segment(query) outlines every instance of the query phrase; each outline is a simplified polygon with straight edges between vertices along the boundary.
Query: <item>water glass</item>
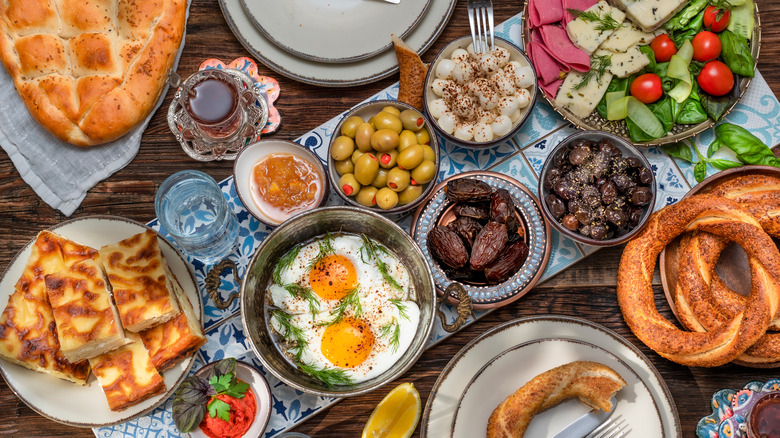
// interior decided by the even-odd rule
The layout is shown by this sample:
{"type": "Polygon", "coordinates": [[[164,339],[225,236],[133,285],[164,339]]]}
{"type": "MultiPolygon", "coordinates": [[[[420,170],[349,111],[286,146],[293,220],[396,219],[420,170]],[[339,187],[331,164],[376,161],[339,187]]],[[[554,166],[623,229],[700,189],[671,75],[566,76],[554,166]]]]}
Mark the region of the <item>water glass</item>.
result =
{"type": "Polygon", "coordinates": [[[184,170],[176,173],[167,178],[158,189],[155,199],[155,211],[160,223],[184,252],[206,264],[211,264],[217,262],[232,251],[237,243],[238,231],[238,223],[236,215],[229,206],[217,182],[210,176],[203,172],[195,170],[184,170]]]}

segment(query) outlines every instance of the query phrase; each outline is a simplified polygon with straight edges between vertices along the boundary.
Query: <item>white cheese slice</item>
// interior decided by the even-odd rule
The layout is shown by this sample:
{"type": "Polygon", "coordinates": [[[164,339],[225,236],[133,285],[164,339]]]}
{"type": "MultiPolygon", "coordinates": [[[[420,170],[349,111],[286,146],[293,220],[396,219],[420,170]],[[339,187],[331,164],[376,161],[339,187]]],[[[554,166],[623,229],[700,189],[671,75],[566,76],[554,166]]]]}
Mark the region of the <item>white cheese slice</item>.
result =
{"type": "Polygon", "coordinates": [[[555,101],[559,106],[567,109],[580,118],[587,118],[592,112],[598,104],[605,93],[610,82],[613,76],[611,72],[605,72],[599,82],[594,75],[585,86],[575,90],[575,87],[582,82],[584,74],[579,72],[571,71],[566,77],[558,92],[555,101]]]}
{"type": "MultiPolygon", "coordinates": [[[[570,39],[575,45],[590,55],[614,32],[614,29],[597,30],[601,22],[593,21],[587,21],[581,15],[567,24],[566,29],[570,39]]],[[[610,17],[618,23],[622,23],[625,18],[625,14],[620,10],[609,5],[605,0],[602,0],[584,11],[596,14],[603,19],[610,17]]]]}
{"type": "Polygon", "coordinates": [[[630,48],[624,53],[610,51],[602,49],[597,50],[593,55],[600,56],[609,55],[611,59],[611,64],[608,70],[613,74],[621,79],[639,71],[650,63],[649,58],[635,45],[630,48]]]}
{"type": "Polygon", "coordinates": [[[687,4],[689,0],[612,0],[613,4],[624,11],[628,17],[642,29],[646,32],[652,32],[662,25],[687,4]]]}
{"type": "Polygon", "coordinates": [[[608,50],[614,52],[626,52],[632,47],[638,45],[647,45],[657,36],[653,33],[645,32],[640,29],[630,21],[626,20],[619,29],[615,30],[601,45],[599,49],[608,50]]]}

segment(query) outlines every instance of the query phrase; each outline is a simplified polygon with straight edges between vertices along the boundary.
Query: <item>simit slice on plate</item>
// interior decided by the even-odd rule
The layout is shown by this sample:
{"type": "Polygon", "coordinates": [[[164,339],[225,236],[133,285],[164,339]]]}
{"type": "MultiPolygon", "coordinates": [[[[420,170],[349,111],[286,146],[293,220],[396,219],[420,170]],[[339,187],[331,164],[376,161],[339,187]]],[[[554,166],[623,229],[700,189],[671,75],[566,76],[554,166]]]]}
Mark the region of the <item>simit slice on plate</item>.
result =
{"type": "Polygon", "coordinates": [[[399,66],[400,78],[398,100],[408,104],[420,110],[423,110],[423,94],[428,66],[424,64],[417,53],[402,40],[393,34],[392,39],[399,66]]]}

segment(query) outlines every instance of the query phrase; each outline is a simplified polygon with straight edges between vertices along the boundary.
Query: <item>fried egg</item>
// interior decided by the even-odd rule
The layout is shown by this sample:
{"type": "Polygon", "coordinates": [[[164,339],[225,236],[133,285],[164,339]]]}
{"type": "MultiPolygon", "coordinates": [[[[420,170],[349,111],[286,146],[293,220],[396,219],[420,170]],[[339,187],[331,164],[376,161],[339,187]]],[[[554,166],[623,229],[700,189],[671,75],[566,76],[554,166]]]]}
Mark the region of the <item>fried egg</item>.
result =
{"type": "Polygon", "coordinates": [[[283,347],[296,365],[322,370],[340,370],[355,384],[378,376],[393,366],[408,348],[415,336],[420,316],[419,308],[415,302],[408,272],[398,258],[382,245],[363,236],[339,234],[322,236],[306,244],[297,247],[281,258],[274,270],[268,294],[272,308],[270,322],[272,329],[284,339],[283,347]]]}

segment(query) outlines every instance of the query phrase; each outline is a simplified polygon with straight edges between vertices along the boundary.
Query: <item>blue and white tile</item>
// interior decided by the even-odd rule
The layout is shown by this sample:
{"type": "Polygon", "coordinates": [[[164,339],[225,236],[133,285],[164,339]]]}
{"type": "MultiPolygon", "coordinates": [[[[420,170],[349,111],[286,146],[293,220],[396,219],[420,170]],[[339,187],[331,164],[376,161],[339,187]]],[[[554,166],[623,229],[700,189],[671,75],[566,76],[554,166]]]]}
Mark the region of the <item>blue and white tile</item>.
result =
{"type": "Polygon", "coordinates": [[[519,153],[500,163],[489,170],[506,175],[516,180],[526,187],[538,198],[538,178],[522,154],[519,153]]]}
{"type": "Polygon", "coordinates": [[[547,266],[540,280],[544,281],[554,276],[581,260],[585,257],[579,245],[575,241],[564,236],[555,229],[551,227],[551,251],[547,266]]]}
{"type": "Polygon", "coordinates": [[[543,165],[553,148],[566,138],[577,131],[574,127],[565,126],[542,137],[529,146],[523,149],[522,152],[532,167],[537,176],[540,175],[543,165]]]}
{"type": "Polygon", "coordinates": [[[541,95],[538,95],[533,111],[515,136],[513,137],[516,143],[522,148],[534,143],[549,133],[562,127],[571,125],[563,119],[541,95]]]}
{"type": "Polygon", "coordinates": [[[439,135],[440,153],[441,157],[439,175],[441,179],[467,171],[473,170],[486,169],[518,151],[514,143],[510,141],[488,148],[471,148],[447,141],[439,135]]]}
{"type": "Polygon", "coordinates": [[[650,163],[656,179],[657,192],[654,211],[678,201],[691,189],[688,183],[680,172],[680,168],[658,147],[644,148],[643,153],[650,163]]]}

